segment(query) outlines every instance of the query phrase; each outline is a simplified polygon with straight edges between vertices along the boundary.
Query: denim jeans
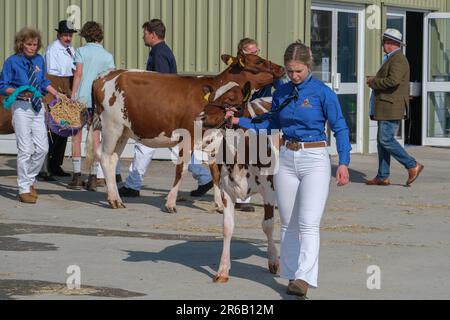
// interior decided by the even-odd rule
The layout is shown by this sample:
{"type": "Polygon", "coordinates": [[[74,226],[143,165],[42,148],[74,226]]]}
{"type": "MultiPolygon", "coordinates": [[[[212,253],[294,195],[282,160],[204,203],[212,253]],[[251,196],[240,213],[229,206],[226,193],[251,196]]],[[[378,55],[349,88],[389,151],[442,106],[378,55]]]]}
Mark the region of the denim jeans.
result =
{"type": "Polygon", "coordinates": [[[391,156],[395,158],[399,162],[407,169],[415,168],[417,164],[416,160],[408,154],[396,139],[395,136],[398,130],[400,124],[400,120],[391,120],[387,121],[378,121],[378,148],[379,166],[377,178],[383,180],[389,178],[390,174],[390,168],[391,156]]]}

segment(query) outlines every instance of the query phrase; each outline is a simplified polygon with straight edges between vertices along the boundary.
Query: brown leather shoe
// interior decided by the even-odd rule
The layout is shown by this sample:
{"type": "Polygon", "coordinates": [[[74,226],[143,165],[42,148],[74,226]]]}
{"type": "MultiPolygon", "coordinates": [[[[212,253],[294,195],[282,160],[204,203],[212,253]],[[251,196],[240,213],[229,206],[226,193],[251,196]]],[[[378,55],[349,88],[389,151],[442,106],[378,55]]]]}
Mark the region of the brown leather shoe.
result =
{"type": "Polygon", "coordinates": [[[406,184],[408,186],[412,184],[418,177],[423,170],[424,168],[423,164],[417,163],[416,167],[408,170],[409,177],[406,184]]]}
{"type": "Polygon", "coordinates": [[[35,186],[31,186],[30,188],[30,192],[33,197],[38,198],[38,194],[35,188],[33,187],[35,186]]]}
{"type": "Polygon", "coordinates": [[[305,281],[298,279],[296,280],[290,280],[289,284],[287,288],[287,294],[291,295],[295,295],[301,297],[306,297],[309,286],[305,281]]]}
{"type": "Polygon", "coordinates": [[[74,172],[72,181],[68,184],[67,188],[73,190],[81,190],[83,186],[82,181],[81,173],[75,173],[74,172]]]}
{"type": "Polygon", "coordinates": [[[23,203],[30,204],[36,204],[37,200],[37,198],[30,193],[26,193],[24,194],[20,194],[19,197],[19,201],[23,203]]]}
{"type": "Polygon", "coordinates": [[[98,179],[97,177],[96,183],[97,187],[105,187],[106,185],[106,180],[104,179],[98,179]]]}
{"type": "Polygon", "coordinates": [[[89,191],[93,192],[97,192],[97,179],[96,175],[90,175],[87,181],[83,183],[84,188],[89,191]]]}
{"type": "MultiPolygon", "coordinates": [[[[97,187],[105,187],[106,185],[106,180],[104,178],[102,179],[97,178],[97,187]]],[[[121,175],[117,175],[115,176],[116,178],[116,183],[121,183],[123,182],[122,179],[121,175]]]]}
{"type": "Polygon", "coordinates": [[[367,185],[374,185],[383,186],[387,186],[391,184],[391,181],[388,179],[384,179],[384,180],[377,178],[375,178],[371,180],[366,180],[365,183],[367,185]]]}

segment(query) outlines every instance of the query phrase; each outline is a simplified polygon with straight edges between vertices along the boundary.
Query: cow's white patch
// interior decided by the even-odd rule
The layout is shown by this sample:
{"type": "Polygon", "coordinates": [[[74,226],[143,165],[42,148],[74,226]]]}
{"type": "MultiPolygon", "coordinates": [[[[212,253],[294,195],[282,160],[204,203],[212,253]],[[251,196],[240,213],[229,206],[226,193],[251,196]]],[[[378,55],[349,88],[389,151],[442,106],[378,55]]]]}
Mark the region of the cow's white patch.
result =
{"type": "Polygon", "coordinates": [[[167,136],[165,132],[162,132],[158,137],[151,139],[145,139],[137,140],[141,143],[151,148],[172,148],[178,145],[180,143],[177,141],[174,142],[171,138],[167,136]]]}
{"type": "Polygon", "coordinates": [[[251,118],[255,118],[256,117],[256,113],[253,108],[252,103],[253,102],[248,102],[246,106],[248,111],[249,111],[251,118]]]}
{"type": "Polygon", "coordinates": [[[216,101],[227,92],[233,88],[237,86],[239,87],[239,84],[235,82],[231,81],[225,85],[220,87],[216,92],[214,99],[214,101],[216,101]]]}
{"type": "Polygon", "coordinates": [[[220,148],[224,136],[222,131],[218,129],[213,129],[215,130],[209,130],[205,132],[200,147],[197,142],[195,145],[196,150],[201,150],[207,154],[210,159],[210,162],[215,162],[215,157],[212,157],[212,155],[218,156],[220,148]]]}
{"type": "Polygon", "coordinates": [[[254,99],[256,100],[252,101],[252,105],[257,107],[258,109],[264,113],[267,113],[268,111],[263,105],[263,103],[272,103],[272,98],[270,97],[266,98],[254,99]]]}

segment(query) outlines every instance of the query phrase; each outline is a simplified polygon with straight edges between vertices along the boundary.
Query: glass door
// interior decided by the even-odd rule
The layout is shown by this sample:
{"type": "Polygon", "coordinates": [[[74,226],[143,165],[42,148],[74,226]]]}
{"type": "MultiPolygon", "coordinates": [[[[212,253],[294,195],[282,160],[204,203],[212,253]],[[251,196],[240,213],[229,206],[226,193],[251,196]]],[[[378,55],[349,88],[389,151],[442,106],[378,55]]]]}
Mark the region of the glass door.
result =
{"type": "MultiPolygon", "coordinates": [[[[311,23],[311,47],[314,59],[313,75],[325,83],[337,93],[345,119],[350,130],[350,139],[354,152],[362,152],[362,110],[363,103],[362,99],[363,85],[363,52],[364,34],[363,17],[363,8],[341,6],[337,5],[329,6],[317,4],[312,6],[311,23]]],[[[331,139],[331,149],[335,149],[335,139],[331,139]]]]}
{"type": "Polygon", "coordinates": [[[424,69],[423,92],[423,102],[424,108],[423,121],[423,129],[424,145],[443,146],[450,146],[450,13],[430,13],[425,17],[424,46],[424,69]]]}

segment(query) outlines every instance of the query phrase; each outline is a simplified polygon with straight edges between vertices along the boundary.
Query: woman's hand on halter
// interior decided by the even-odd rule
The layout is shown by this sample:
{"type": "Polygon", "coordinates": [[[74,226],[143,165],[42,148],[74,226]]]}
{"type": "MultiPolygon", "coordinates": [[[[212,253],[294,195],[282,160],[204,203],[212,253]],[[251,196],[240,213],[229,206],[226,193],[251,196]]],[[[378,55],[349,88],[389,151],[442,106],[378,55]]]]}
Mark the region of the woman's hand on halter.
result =
{"type": "Polygon", "coordinates": [[[235,118],[234,115],[237,110],[234,108],[233,108],[228,111],[227,111],[225,115],[225,119],[231,119],[231,123],[234,125],[238,125],[239,121],[239,118],[235,118]]]}

